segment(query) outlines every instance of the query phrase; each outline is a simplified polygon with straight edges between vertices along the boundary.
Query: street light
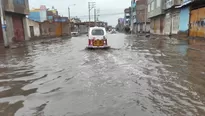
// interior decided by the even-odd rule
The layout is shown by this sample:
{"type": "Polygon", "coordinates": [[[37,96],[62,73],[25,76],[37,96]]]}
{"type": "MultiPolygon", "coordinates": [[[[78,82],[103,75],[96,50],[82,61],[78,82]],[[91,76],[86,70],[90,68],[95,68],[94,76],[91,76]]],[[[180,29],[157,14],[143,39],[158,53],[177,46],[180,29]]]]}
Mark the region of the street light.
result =
{"type": "Polygon", "coordinates": [[[73,5],[68,6],[68,15],[70,21],[70,8],[71,6],[75,6],[77,4],[73,4],[73,5]]]}

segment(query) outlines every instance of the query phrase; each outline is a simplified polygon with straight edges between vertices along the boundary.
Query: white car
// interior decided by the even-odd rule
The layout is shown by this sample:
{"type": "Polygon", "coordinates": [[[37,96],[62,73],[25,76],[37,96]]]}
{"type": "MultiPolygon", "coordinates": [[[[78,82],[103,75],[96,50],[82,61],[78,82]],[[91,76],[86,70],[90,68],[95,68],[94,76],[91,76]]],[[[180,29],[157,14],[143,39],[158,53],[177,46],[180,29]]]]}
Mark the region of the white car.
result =
{"type": "Polygon", "coordinates": [[[110,48],[110,46],[108,46],[106,33],[106,29],[103,27],[91,27],[90,29],[89,27],[88,36],[88,44],[87,48],[110,48]]]}
{"type": "Polygon", "coordinates": [[[78,32],[71,32],[72,37],[76,37],[80,35],[79,34],[78,32]]]}

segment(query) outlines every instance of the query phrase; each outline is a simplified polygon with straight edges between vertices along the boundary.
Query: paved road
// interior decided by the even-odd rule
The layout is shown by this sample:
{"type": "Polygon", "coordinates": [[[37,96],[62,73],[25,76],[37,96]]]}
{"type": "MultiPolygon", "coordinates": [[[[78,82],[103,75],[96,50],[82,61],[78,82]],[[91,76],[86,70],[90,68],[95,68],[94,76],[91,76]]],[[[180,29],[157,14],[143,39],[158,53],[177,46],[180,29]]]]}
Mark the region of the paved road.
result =
{"type": "Polygon", "coordinates": [[[5,51],[3,50],[0,51],[0,116],[90,116],[194,116],[203,116],[205,113],[205,53],[188,49],[186,42],[173,39],[158,38],[133,37],[122,34],[109,35],[109,44],[113,47],[108,50],[85,50],[87,42],[86,36],[77,37],[70,39],[55,39],[51,40],[30,42],[19,48],[5,51]]]}

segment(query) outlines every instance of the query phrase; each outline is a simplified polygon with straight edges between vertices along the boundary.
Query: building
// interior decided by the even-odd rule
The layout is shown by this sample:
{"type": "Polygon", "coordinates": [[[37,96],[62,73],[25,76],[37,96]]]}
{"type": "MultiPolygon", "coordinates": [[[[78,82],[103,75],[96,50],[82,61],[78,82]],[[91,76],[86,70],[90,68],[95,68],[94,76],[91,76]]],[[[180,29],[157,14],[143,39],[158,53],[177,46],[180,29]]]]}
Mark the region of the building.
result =
{"type": "Polygon", "coordinates": [[[147,16],[147,9],[148,5],[147,4],[147,0],[140,0],[136,1],[136,10],[137,24],[137,30],[136,28],[137,33],[145,32],[149,32],[150,30],[150,21],[147,16]]]}
{"type": "Polygon", "coordinates": [[[125,18],[124,22],[124,26],[130,26],[131,24],[131,19],[130,21],[131,17],[131,7],[127,8],[124,10],[124,20],[125,18]]]}
{"type": "MultiPolygon", "coordinates": [[[[6,25],[5,25],[8,42],[10,43],[14,41],[23,41],[28,39],[27,25],[26,20],[26,15],[30,14],[29,13],[29,7],[28,0],[2,0],[3,8],[5,16],[6,25]]],[[[0,30],[0,38],[3,38],[2,34],[2,30],[0,30]]]]}
{"type": "Polygon", "coordinates": [[[164,12],[163,8],[164,9],[165,0],[148,0],[148,9],[147,7],[148,13],[148,17],[150,20],[150,32],[153,34],[164,34],[164,20],[165,16],[164,12]]]}
{"type": "Polygon", "coordinates": [[[27,24],[28,37],[31,38],[35,38],[40,36],[40,26],[38,22],[32,20],[27,18],[26,20],[27,24]]]}
{"type": "Polygon", "coordinates": [[[47,19],[49,20],[53,20],[54,18],[59,17],[58,10],[53,7],[51,9],[47,9],[47,19]]]}
{"type": "Polygon", "coordinates": [[[137,19],[136,14],[136,0],[131,0],[131,26],[132,32],[136,33],[137,31],[137,20],[136,17],[137,19]]]}
{"type": "Polygon", "coordinates": [[[181,0],[165,0],[165,22],[164,22],[166,26],[165,26],[164,30],[164,34],[167,35],[171,35],[178,34],[179,29],[180,17],[180,9],[177,7],[181,5],[181,0]]]}
{"type": "Polygon", "coordinates": [[[116,30],[120,32],[122,32],[124,28],[124,18],[119,18],[118,20],[118,24],[116,26],[116,30]]]}
{"type": "Polygon", "coordinates": [[[34,8],[31,10],[30,11],[29,16],[28,14],[28,18],[34,21],[41,22],[45,22],[43,21],[47,20],[47,9],[45,5],[41,5],[40,8],[36,8],[38,9],[34,8]]]}

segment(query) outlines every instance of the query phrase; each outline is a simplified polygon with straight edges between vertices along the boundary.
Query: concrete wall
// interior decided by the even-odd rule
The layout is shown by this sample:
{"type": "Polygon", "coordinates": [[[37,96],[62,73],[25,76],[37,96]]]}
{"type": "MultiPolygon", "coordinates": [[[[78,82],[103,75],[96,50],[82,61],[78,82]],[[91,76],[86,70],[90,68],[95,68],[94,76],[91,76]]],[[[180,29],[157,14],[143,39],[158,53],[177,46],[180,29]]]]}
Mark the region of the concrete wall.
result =
{"type": "Polygon", "coordinates": [[[148,18],[151,18],[159,15],[164,13],[163,9],[165,1],[166,0],[148,0],[148,8],[149,6],[148,10],[150,7],[150,11],[148,11],[148,18]],[[154,6],[153,5],[154,9],[152,10],[151,6],[152,8],[152,6],[152,2],[154,6]],[[161,3],[159,5],[161,6],[158,6],[157,2],[161,3]]]}
{"type": "Polygon", "coordinates": [[[7,34],[8,42],[11,43],[14,36],[14,31],[13,26],[12,15],[5,15],[5,17],[7,24],[7,34]]]}
{"type": "Polygon", "coordinates": [[[41,35],[44,36],[58,37],[59,36],[70,36],[71,34],[70,24],[66,22],[67,23],[62,23],[54,22],[56,23],[46,21],[41,23],[40,22],[40,27],[41,35]]]}
{"type": "Polygon", "coordinates": [[[4,8],[5,11],[18,13],[23,14],[29,14],[29,4],[28,0],[3,0],[4,8]]]}
{"type": "Polygon", "coordinates": [[[28,37],[31,38],[30,26],[33,26],[34,31],[34,35],[35,37],[39,37],[40,35],[40,28],[39,23],[26,18],[27,26],[27,28],[26,28],[28,32],[28,37]]]}
{"type": "Polygon", "coordinates": [[[88,33],[88,29],[87,25],[79,25],[79,28],[80,32],[78,33],[83,34],[84,34],[88,33]]]}

